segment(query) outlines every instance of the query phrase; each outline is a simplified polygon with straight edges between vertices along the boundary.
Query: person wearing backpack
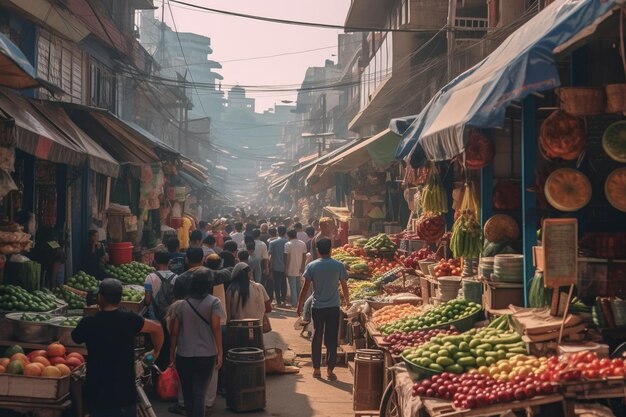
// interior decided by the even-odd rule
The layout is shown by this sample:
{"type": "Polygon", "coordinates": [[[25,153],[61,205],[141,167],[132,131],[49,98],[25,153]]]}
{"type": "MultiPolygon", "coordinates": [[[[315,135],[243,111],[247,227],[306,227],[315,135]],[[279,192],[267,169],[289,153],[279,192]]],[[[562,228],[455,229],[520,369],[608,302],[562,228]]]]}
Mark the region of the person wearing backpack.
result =
{"type": "Polygon", "coordinates": [[[163,348],[163,354],[157,362],[157,366],[163,369],[167,366],[169,357],[169,336],[164,320],[167,312],[174,299],[174,281],[177,276],[174,272],[170,271],[168,265],[171,257],[169,253],[165,251],[160,251],[155,253],[154,263],[156,268],[155,272],[151,273],[146,277],[144,282],[145,294],[145,305],[148,306],[148,318],[155,319],[163,325],[165,342],[163,348]]]}

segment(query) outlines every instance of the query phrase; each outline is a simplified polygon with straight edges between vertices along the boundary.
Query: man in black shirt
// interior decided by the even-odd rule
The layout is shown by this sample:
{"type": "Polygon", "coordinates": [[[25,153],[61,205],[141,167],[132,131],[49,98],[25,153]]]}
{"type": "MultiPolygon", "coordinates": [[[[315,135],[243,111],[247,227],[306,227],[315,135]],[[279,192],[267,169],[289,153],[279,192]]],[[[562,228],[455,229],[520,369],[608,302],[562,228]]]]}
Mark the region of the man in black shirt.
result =
{"type": "Polygon", "coordinates": [[[146,319],[130,311],[119,310],[122,293],[122,283],[116,279],[108,278],[101,281],[97,294],[98,305],[100,311],[93,316],[83,318],[72,332],[72,339],[77,343],[86,343],[89,357],[85,387],[87,403],[91,417],[135,417],[137,405],[135,378],[135,357],[134,348],[135,336],[140,333],[150,334],[154,348],[153,354],[156,359],[159,355],[163,342],[163,330],[158,322],[146,319]]]}

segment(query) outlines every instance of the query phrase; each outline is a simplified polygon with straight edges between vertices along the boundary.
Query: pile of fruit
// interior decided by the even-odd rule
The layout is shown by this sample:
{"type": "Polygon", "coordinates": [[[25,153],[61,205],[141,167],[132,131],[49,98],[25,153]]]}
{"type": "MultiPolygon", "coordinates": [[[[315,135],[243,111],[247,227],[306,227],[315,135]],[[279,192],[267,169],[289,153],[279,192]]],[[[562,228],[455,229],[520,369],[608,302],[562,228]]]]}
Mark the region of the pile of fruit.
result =
{"type": "Polygon", "coordinates": [[[79,366],[85,362],[84,357],[80,354],[75,352],[67,353],[65,347],[61,344],[57,343],[53,343],[48,346],[46,350],[36,350],[25,356],[22,346],[16,345],[12,346],[6,349],[2,359],[0,359],[0,373],[5,373],[15,375],[22,375],[40,377],[60,378],[69,375],[73,369],[79,366]]]}
{"type": "Polygon", "coordinates": [[[447,276],[461,276],[462,271],[461,268],[461,261],[458,259],[448,259],[450,260],[441,259],[434,268],[435,272],[435,277],[437,278],[447,276]]]}
{"type": "Polygon", "coordinates": [[[76,327],[82,318],[83,317],[78,316],[75,316],[71,317],[65,317],[62,321],[58,323],[59,326],[70,327],[76,327]]]}
{"type": "Polygon", "coordinates": [[[375,284],[369,281],[359,280],[355,280],[349,279],[348,282],[350,300],[364,300],[377,295],[381,295],[381,290],[377,288],[375,284]]]}
{"type": "Polygon", "coordinates": [[[351,245],[347,244],[342,247],[338,249],[333,250],[333,258],[336,258],[336,253],[342,252],[349,256],[363,257],[365,256],[365,252],[362,247],[367,243],[367,238],[361,238],[356,241],[351,245]],[[356,243],[359,242],[359,244],[356,243]]]}
{"type": "Polygon", "coordinates": [[[25,313],[20,316],[20,320],[22,321],[33,322],[38,322],[42,323],[49,322],[52,318],[52,316],[45,314],[41,314],[25,313]]]}
{"type": "Polygon", "coordinates": [[[68,303],[68,309],[81,309],[85,307],[86,303],[84,298],[70,291],[63,288],[58,287],[53,290],[53,293],[60,299],[62,299],[68,303]]]}
{"type": "Polygon", "coordinates": [[[385,274],[397,268],[402,266],[402,259],[401,257],[391,260],[380,258],[375,258],[367,262],[371,275],[375,278],[385,274]]]}
{"type": "Polygon", "coordinates": [[[393,323],[404,317],[411,316],[417,316],[422,312],[422,308],[409,304],[399,304],[387,306],[373,312],[371,320],[372,324],[377,327],[393,323]]]}
{"type": "Polygon", "coordinates": [[[144,296],[144,292],[130,288],[124,288],[122,294],[122,301],[129,302],[140,302],[143,300],[144,296]]]}
{"type": "Polygon", "coordinates": [[[395,240],[421,240],[419,235],[415,231],[405,230],[393,236],[394,241],[395,240]]]}
{"type": "Polygon", "coordinates": [[[75,275],[70,278],[66,284],[70,287],[82,291],[87,292],[91,292],[96,291],[99,285],[98,280],[94,277],[88,274],[83,271],[80,271],[75,275]]]}
{"type": "Polygon", "coordinates": [[[388,335],[397,332],[407,332],[438,327],[442,327],[454,321],[467,317],[480,311],[481,307],[478,304],[459,299],[455,299],[437,306],[420,316],[407,317],[388,325],[382,326],[380,329],[383,334],[388,335]]]}
{"type": "Polygon", "coordinates": [[[375,251],[383,251],[388,252],[396,250],[396,246],[386,234],[382,233],[374,237],[370,238],[364,246],[364,250],[375,251]]]}
{"type": "Polygon", "coordinates": [[[548,395],[554,393],[554,387],[548,382],[541,382],[532,377],[524,378],[518,377],[513,381],[498,381],[488,375],[482,374],[475,370],[462,375],[445,372],[441,374],[414,384],[413,389],[413,395],[442,398],[454,401],[455,409],[468,409],[479,408],[499,403],[507,403],[518,400],[523,400],[540,395],[548,395]]]}
{"type": "Polygon", "coordinates": [[[402,332],[398,332],[384,337],[383,341],[390,344],[389,350],[392,354],[399,355],[406,349],[410,347],[416,347],[428,342],[434,337],[439,336],[458,335],[457,331],[449,329],[432,329],[428,330],[418,330],[406,333],[402,332]]]}
{"type": "Polygon", "coordinates": [[[400,275],[404,269],[401,265],[392,269],[380,275],[376,278],[375,283],[379,288],[386,284],[390,283],[394,281],[400,277],[400,275]]]}
{"type": "Polygon", "coordinates": [[[54,310],[58,307],[57,300],[50,292],[38,290],[31,293],[20,287],[13,285],[0,285],[0,308],[5,311],[21,311],[42,312],[54,310]]]}
{"type": "Polygon", "coordinates": [[[518,334],[512,331],[508,331],[491,328],[486,328],[479,330],[474,329],[457,336],[435,337],[428,342],[415,348],[409,348],[402,353],[403,358],[412,364],[438,372],[448,372],[456,374],[461,374],[477,367],[490,366],[503,359],[527,352],[526,348],[518,334]]]}
{"type": "Polygon", "coordinates": [[[126,284],[132,284],[143,285],[144,282],[147,275],[154,272],[154,268],[148,265],[134,261],[130,263],[117,266],[108,265],[105,269],[105,272],[110,276],[118,279],[126,284]]]}
{"type": "Polygon", "coordinates": [[[356,256],[350,255],[345,251],[337,252],[338,253],[333,252],[333,259],[342,262],[348,271],[358,274],[369,274],[369,267],[364,258],[360,256],[356,256]]]}
{"type": "Polygon", "coordinates": [[[585,351],[565,356],[561,362],[555,357],[549,359],[545,364],[544,368],[539,369],[548,374],[542,378],[553,382],[564,381],[573,381],[581,379],[591,380],[602,379],[610,376],[624,378],[626,375],[626,362],[622,359],[617,358],[613,359],[604,358],[600,359],[595,352],[585,351]]]}
{"type": "Polygon", "coordinates": [[[397,279],[396,281],[383,285],[382,289],[384,293],[388,295],[392,295],[404,293],[409,293],[421,297],[421,286],[419,278],[414,276],[402,279],[397,279]]]}
{"type": "Polygon", "coordinates": [[[423,247],[409,255],[404,261],[404,265],[408,268],[419,269],[420,267],[418,261],[434,257],[435,254],[427,247],[423,247]]]}

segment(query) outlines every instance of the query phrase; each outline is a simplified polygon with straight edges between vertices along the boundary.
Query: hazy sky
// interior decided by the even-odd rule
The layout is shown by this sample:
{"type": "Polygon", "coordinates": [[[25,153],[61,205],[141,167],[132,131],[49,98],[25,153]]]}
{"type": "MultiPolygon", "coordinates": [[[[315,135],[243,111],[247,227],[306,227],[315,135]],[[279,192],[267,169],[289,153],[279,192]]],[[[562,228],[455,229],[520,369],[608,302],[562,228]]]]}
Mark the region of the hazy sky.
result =
{"type": "MultiPolygon", "coordinates": [[[[171,6],[178,32],[191,32],[209,36],[214,54],[209,58],[222,63],[223,69],[219,71],[224,77],[223,90],[234,84],[262,86],[287,85],[294,88],[302,82],[306,69],[310,66],[323,66],[325,59],[337,59],[331,54],[336,54],[337,36],[342,31],[271,23],[229,16],[192,9],[172,2],[171,6]],[[225,61],[310,50],[325,47],[331,48],[303,53],[270,58],[231,62],[225,61]]],[[[335,24],[343,25],[351,0],[188,0],[188,2],[217,9],[283,19],[335,24]]],[[[281,100],[295,100],[296,91],[284,92],[250,91],[248,95],[256,98],[256,111],[261,112],[281,100]]],[[[165,20],[172,27],[172,19],[166,3],[165,20]]],[[[161,6],[161,0],[155,0],[155,6],[161,6]]],[[[161,14],[160,7],[155,13],[159,18],[161,14]]]]}

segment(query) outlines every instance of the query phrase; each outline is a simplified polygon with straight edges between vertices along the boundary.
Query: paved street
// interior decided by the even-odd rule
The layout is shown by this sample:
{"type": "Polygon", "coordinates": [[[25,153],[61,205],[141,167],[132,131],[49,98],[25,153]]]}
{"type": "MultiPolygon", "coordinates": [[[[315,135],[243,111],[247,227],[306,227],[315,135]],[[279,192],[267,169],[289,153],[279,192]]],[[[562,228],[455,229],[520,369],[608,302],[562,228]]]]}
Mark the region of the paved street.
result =
{"type": "MultiPolygon", "coordinates": [[[[280,346],[288,345],[299,356],[296,360],[297,365],[301,367],[300,373],[294,374],[268,376],[266,380],[267,398],[267,406],[265,410],[259,412],[245,413],[249,417],[274,416],[287,417],[351,417],[355,415],[352,409],[352,376],[347,367],[340,367],[335,370],[339,380],[333,382],[313,379],[310,361],[310,344],[308,340],[299,336],[299,331],[293,330],[296,314],[282,309],[271,314],[271,320],[273,332],[266,336],[266,345],[274,344],[280,346]]],[[[210,416],[238,415],[226,408],[224,397],[219,397],[210,416]]],[[[159,417],[175,416],[167,411],[169,403],[163,403],[154,399],[153,403],[159,417]]]]}

